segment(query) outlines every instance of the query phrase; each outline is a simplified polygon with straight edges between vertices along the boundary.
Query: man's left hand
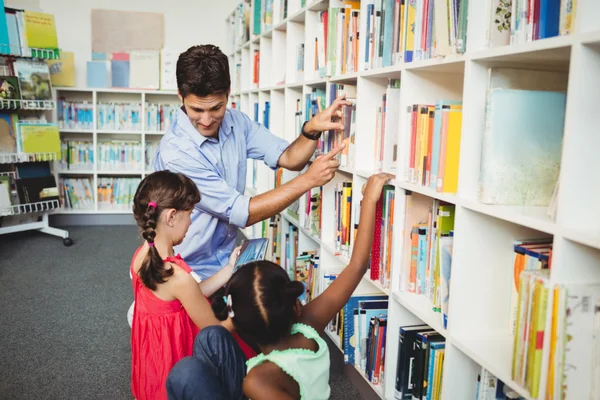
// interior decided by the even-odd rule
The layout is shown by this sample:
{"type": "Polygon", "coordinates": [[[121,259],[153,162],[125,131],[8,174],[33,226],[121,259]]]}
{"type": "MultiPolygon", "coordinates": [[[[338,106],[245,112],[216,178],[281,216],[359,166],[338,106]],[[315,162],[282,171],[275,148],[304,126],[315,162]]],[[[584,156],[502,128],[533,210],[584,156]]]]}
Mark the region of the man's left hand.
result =
{"type": "Polygon", "coordinates": [[[330,130],[343,130],[344,128],[343,123],[333,121],[339,121],[343,115],[342,106],[351,106],[352,102],[345,100],[346,95],[342,94],[327,108],[312,118],[305,126],[306,133],[311,134],[316,134],[319,132],[330,130]]]}

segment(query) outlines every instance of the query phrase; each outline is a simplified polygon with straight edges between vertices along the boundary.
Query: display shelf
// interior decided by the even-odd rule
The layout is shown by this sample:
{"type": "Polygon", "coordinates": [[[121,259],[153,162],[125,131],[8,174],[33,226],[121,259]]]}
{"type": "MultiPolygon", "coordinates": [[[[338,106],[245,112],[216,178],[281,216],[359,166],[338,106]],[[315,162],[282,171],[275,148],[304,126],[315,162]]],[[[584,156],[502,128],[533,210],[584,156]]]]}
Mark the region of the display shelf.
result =
{"type": "Polygon", "coordinates": [[[0,164],[24,163],[29,162],[49,161],[53,161],[57,159],[57,154],[52,152],[42,153],[6,153],[0,152],[0,164]]]}
{"type": "Polygon", "coordinates": [[[25,214],[34,213],[38,213],[58,209],[60,205],[58,200],[47,200],[49,201],[44,201],[32,203],[28,203],[13,205],[9,207],[0,210],[0,216],[9,216],[25,214]]]}
{"type": "MultiPolygon", "coordinates": [[[[142,162],[145,163],[146,150],[154,152],[152,145],[157,143],[166,131],[161,129],[168,125],[166,113],[162,122],[166,126],[148,125],[146,120],[148,112],[147,104],[154,104],[175,105],[180,103],[175,90],[157,90],[105,88],[57,87],[53,89],[55,97],[70,102],[90,104],[93,117],[92,129],[66,128],[59,129],[63,140],[69,139],[93,142],[94,154],[94,164],[78,169],[77,164],[68,168],[62,165],[55,165],[55,173],[57,178],[61,176],[93,175],[93,184],[97,185],[99,179],[104,177],[125,178],[132,177],[141,178],[154,171],[144,164],[134,169],[117,167],[109,169],[99,162],[98,151],[98,144],[104,141],[118,140],[139,142],[142,147],[142,162]],[[109,102],[141,104],[139,129],[106,129],[98,123],[99,104],[109,102]]],[[[131,214],[130,206],[123,210],[109,208],[105,209],[97,204],[97,195],[94,194],[94,208],[81,210],[77,209],[73,210],[62,208],[53,212],[57,214],[131,214]]],[[[54,120],[58,121],[59,114],[55,112],[53,116],[54,120]]],[[[154,155],[150,154],[150,163],[154,155]]]]}

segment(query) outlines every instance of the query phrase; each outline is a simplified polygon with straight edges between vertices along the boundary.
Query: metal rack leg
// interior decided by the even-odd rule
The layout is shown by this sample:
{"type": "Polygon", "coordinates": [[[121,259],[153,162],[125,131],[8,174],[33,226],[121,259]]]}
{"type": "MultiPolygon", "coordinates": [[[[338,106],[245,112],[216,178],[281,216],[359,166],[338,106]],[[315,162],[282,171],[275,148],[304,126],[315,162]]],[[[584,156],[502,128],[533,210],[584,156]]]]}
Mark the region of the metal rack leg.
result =
{"type": "Polygon", "coordinates": [[[49,226],[49,220],[48,213],[44,213],[42,217],[42,221],[43,227],[39,229],[39,231],[50,235],[57,236],[63,238],[63,242],[66,246],[70,246],[73,242],[69,237],[69,232],[65,230],[52,227],[49,226]]]}

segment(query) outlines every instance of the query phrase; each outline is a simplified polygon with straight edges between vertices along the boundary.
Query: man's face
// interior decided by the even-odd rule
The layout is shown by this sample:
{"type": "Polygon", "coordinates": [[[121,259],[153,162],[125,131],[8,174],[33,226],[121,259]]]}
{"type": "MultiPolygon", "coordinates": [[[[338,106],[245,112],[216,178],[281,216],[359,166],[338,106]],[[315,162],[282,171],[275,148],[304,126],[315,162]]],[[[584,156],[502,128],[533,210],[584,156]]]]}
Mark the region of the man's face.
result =
{"type": "Polygon", "coordinates": [[[182,100],[188,117],[193,125],[200,134],[205,137],[217,137],[220,126],[225,114],[227,105],[228,95],[224,94],[213,94],[203,97],[199,97],[193,94],[189,94],[182,100]]]}

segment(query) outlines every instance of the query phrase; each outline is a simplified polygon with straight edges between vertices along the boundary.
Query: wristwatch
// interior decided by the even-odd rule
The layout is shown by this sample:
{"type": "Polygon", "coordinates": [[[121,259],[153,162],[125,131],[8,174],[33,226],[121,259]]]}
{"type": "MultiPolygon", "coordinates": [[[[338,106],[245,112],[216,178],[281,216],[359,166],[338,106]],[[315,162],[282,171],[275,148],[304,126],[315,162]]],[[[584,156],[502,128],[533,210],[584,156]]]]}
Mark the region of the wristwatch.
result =
{"type": "Polygon", "coordinates": [[[322,132],[318,132],[317,134],[313,135],[310,134],[305,131],[305,125],[310,121],[305,121],[302,126],[301,130],[301,134],[305,137],[311,140],[318,140],[321,136],[322,132]]]}

